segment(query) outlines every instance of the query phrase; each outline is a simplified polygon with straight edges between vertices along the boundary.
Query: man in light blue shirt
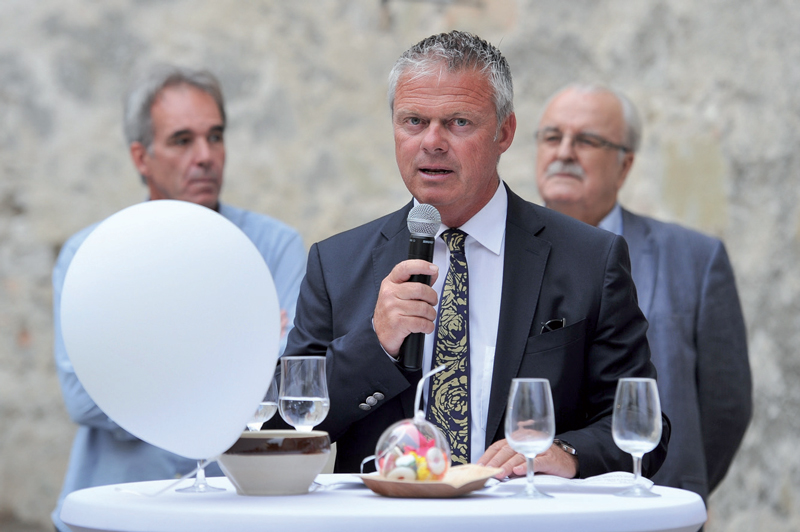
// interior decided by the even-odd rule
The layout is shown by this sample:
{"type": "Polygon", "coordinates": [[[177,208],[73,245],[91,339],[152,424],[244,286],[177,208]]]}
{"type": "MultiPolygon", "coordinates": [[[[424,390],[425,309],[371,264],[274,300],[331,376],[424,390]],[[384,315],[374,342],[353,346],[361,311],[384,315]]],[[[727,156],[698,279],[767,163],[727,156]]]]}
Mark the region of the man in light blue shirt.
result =
{"type": "MultiPolygon", "coordinates": [[[[188,201],[213,209],[239,227],[251,240],[264,258],[274,280],[281,309],[283,337],[280,350],[285,347],[285,333],[292,326],[300,283],[305,272],[305,248],[298,232],[285,224],[270,217],[236,208],[219,202],[225,156],[224,138],[225,120],[224,103],[218,80],[208,72],[165,66],[153,70],[132,89],[127,99],[125,113],[125,132],[132,160],[149,191],[149,200],[169,199],[188,201]]],[[[53,272],[55,345],[55,362],[67,410],[72,420],[79,425],[62,491],[51,518],[59,531],[68,531],[59,514],[64,498],[72,491],[94,486],[125,482],[177,478],[195,469],[196,461],[179,456],[141,441],[114,423],[91,399],[77,378],[65,347],[62,335],[60,309],[62,288],[69,265],[81,244],[96,226],[95,224],[73,235],[63,246],[53,272]]],[[[222,474],[217,465],[213,464],[205,470],[212,476],[222,474]]]]}

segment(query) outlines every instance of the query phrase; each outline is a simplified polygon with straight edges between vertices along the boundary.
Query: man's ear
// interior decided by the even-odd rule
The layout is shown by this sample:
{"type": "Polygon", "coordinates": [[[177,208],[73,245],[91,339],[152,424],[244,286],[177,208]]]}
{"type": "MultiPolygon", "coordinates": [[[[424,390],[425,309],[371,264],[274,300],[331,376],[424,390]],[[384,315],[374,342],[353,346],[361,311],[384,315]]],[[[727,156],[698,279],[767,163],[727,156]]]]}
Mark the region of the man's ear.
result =
{"type": "Polygon", "coordinates": [[[149,165],[147,160],[148,156],[147,149],[141,142],[136,141],[131,143],[129,148],[131,159],[139,174],[144,177],[149,175],[149,165]]]}
{"type": "Polygon", "coordinates": [[[500,146],[501,153],[504,153],[510,146],[514,138],[517,123],[515,115],[513,111],[506,119],[505,121],[498,131],[497,140],[500,146]]]}
{"type": "Polygon", "coordinates": [[[631,152],[627,152],[622,162],[619,176],[617,184],[617,190],[621,189],[632,166],[635,158],[635,154],[631,152]]]}

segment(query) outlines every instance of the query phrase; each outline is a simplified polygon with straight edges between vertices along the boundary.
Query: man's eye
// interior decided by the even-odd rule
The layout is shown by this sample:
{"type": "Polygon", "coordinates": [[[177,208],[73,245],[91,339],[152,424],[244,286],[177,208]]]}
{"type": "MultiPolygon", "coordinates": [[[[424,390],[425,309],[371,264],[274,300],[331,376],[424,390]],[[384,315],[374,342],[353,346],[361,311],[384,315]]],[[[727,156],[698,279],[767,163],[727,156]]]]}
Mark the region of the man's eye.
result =
{"type": "Polygon", "coordinates": [[[213,134],[209,135],[208,140],[211,143],[219,143],[223,141],[223,135],[221,134],[213,134]]]}
{"type": "Polygon", "coordinates": [[[407,123],[414,126],[419,125],[423,122],[420,121],[422,120],[417,117],[410,117],[407,119],[407,123]]]}
{"type": "Polygon", "coordinates": [[[454,120],[454,124],[459,127],[463,127],[468,125],[469,123],[467,119],[461,118],[457,118],[454,120]]]}
{"type": "Polygon", "coordinates": [[[182,146],[188,145],[190,143],[191,139],[187,137],[178,137],[173,140],[173,144],[175,145],[182,146]]]}
{"type": "Polygon", "coordinates": [[[544,142],[551,144],[561,144],[561,143],[563,136],[559,134],[551,133],[547,134],[544,134],[543,137],[544,142]]]}
{"type": "Polygon", "coordinates": [[[597,148],[601,146],[601,142],[597,139],[587,136],[579,135],[575,137],[575,143],[580,146],[587,147],[597,148]]]}

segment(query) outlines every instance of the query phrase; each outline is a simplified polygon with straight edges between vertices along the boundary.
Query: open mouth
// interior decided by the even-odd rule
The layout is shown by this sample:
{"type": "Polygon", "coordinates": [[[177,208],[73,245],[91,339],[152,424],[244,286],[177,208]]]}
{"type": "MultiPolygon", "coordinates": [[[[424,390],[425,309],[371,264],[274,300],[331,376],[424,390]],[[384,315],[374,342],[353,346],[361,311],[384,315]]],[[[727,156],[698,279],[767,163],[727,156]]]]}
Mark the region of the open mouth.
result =
{"type": "Polygon", "coordinates": [[[452,170],[441,169],[429,168],[420,168],[419,171],[424,174],[432,176],[440,176],[447,175],[453,173],[452,170]]]}

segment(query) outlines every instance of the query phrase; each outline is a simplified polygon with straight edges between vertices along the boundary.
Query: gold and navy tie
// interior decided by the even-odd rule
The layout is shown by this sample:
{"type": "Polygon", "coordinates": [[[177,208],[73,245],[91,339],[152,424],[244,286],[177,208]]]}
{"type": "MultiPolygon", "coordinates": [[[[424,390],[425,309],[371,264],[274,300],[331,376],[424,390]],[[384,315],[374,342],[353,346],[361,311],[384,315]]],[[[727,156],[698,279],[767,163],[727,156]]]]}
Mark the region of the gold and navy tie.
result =
{"type": "Polygon", "coordinates": [[[450,250],[450,262],[440,300],[436,336],[434,342],[432,368],[445,364],[448,368],[432,376],[429,396],[427,418],[442,430],[450,444],[453,462],[463,464],[470,463],[469,442],[469,383],[468,286],[468,271],[464,248],[464,244],[467,234],[457,229],[449,229],[441,235],[450,250]]]}

